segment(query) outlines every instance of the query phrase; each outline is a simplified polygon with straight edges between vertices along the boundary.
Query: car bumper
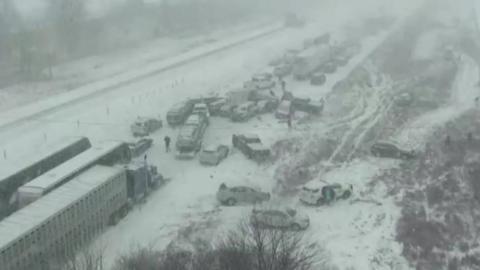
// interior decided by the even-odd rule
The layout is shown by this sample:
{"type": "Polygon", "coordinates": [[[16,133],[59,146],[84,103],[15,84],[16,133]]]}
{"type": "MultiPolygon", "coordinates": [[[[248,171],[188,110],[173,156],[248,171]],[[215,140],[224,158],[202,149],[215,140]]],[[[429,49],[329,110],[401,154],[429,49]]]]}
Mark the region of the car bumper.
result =
{"type": "Polygon", "coordinates": [[[196,153],[197,152],[191,151],[193,152],[177,152],[175,155],[176,159],[185,160],[193,159],[195,157],[196,153]]]}
{"type": "Polygon", "coordinates": [[[318,204],[318,200],[317,199],[309,198],[304,198],[300,197],[299,200],[302,203],[308,205],[316,205],[318,204]]]}

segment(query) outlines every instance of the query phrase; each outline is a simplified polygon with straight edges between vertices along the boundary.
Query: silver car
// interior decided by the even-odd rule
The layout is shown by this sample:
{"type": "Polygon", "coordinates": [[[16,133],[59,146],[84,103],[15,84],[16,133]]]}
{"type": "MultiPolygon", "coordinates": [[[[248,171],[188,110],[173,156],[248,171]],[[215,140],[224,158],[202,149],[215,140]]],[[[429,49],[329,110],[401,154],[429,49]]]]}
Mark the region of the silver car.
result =
{"type": "Polygon", "coordinates": [[[239,203],[260,203],[269,200],[271,196],[269,193],[248,187],[242,186],[228,187],[224,184],[221,184],[217,193],[217,199],[221,204],[231,206],[235,205],[239,203]]]}
{"type": "Polygon", "coordinates": [[[204,165],[217,165],[224,159],[228,156],[229,151],[229,147],[225,145],[207,145],[209,146],[204,146],[199,156],[199,162],[204,165]]]}
{"type": "Polygon", "coordinates": [[[296,210],[291,208],[285,208],[287,209],[263,210],[253,209],[250,216],[250,221],[252,225],[257,226],[271,228],[285,229],[300,230],[304,230],[308,228],[310,224],[309,216],[300,213],[296,210]]]}

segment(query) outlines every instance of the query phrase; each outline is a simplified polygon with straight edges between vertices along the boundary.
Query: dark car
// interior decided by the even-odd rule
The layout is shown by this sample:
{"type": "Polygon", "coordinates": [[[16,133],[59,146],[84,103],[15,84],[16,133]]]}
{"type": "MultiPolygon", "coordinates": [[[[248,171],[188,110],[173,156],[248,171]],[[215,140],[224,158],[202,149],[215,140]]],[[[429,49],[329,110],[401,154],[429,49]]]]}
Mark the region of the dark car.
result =
{"type": "Polygon", "coordinates": [[[334,73],[337,69],[337,67],[334,61],[329,61],[322,65],[321,70],[322,71],[327,74],[329,74],[334,73]]]}
{"type": "Polygon", "coordinates": [[[133,157],[137,157],[141,155],[147,151],[152,145],[153,143],[153,139],[149,138],[142,138],[135,142],[129,143],[128,144],[128,145],[133,157]]]}
{"type": "Polygon", "coordinates": [[[314,101],[308,98],[294,98],[292,102],[293,109],[296,111],[301,111],[306,113],[315,114],[320,114],[323,110],[324,104],[323,100],[318,101],[314,101]]]}
{"type": "Polygon", "coordinates": [[[150,117],[138,117],[135,121],[130,127],[130,128],[132,132],[135,137],[140,136],[147,136],[151,133],[154,132],[159,129],[163,126],[163,124],[162,120],[150,117]]]}
{"type": "Polygon", "coordinates": [[[241,151],[244,155],[253,160],[259,163],[267,161],[271,154],[270,149],[263,145],[260,139],[257,135],[249,135],[243,134],[245,135],[232,135],[232,142],[233,146],[241,151]]]}
{"type": "Polygon", "coordinates": [[[322,73],[316,73],[312,75],[310,82],[313,85],[323,85],[326,81],[326,76],[322,73]]]}
{"type": "Polygon", "coordinates": [[[195,104],[191,101],[187,101],[177,104],[168,111],[166,116],[168,124],[171,126],[177,126],[183,124],[184,122],[191,113],[195,104]]]}
{"type": "Polygon", "coordinates": [[[208,106],[209,106],[210,115],[213,116],[219,116],[220,114],[221,108],[227,104],[227,100],[224,98],[223,98],[209,104],[208,106]]]}
{"type": "Polygon", "coordinates": [[[228,187],[224,184],[221,184],[217,192],[216,196],[218,201],[223,205],[232,206],[241,203],[255,204],[270,200],[270,193],[260,191],[260,190],[249,187],[244,186],[240,186],[228,187]]]}
{"type": "Polygon", "coordinates": [[[405,150],[392,143],[388,142],[378,142],[372,145],[370,150],[372,154],[373,155],[377,157],[391,158],[402,159],[406,160],[415,158],[416,154],[414,150],[405,150]]]}

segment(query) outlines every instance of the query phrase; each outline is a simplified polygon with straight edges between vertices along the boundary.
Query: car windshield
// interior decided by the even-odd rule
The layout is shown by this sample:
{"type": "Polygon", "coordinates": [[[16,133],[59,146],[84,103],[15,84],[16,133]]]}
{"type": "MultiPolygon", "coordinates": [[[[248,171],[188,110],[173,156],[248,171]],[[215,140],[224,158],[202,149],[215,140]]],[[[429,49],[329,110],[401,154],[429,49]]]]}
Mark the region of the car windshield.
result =
{"type": "Polygon", "coordinates": [[[304,242],[294,245],[310,254],[310,245],[321,251],[311,261],[288,270],[322,270],[316,262],[323,261],[326,269],[404,269],[441,270],[480,269],[480,0],[0,0],[0,270],[74,269],[81,270],[163,269],[177,257],[174,269],[260,269],[257,258],[266,258],[271,269],[281,270],[280,257],[292,258],[303,253],[270,246],[276,231],[290,239],[291,230],[306,229],[304,242]],[[253,232],[266,232],[263,251],[283,256],[262,256],[253,241],[245,241],[244,250],[224,239],[251,240],[253,232]],[[247,222],[252,208],[268,213],[273,219],[266,230],[259,230],[247,222]],[[220,183],[233,187],[255,187],[234,194],[230,190],[217,194],[220,183]],[[294,219],[286,210],[287,205],[297,209],[294,219]],[[199,247],[208,247],[208,252],[194,252],[199,247]]]}

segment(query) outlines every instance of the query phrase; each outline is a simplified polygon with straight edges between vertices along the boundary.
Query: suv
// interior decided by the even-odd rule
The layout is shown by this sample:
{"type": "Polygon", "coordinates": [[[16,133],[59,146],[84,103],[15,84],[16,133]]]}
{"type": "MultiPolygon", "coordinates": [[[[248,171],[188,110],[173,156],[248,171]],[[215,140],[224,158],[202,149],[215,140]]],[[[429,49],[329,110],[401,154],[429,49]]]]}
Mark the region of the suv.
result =
{"type": "Polygon", "coordinates": [[[232,142],[233,146],[241,151],[244,155],[253,160],[259,163],[265,161],[269,158],[271,154],[270,149],[263,145],[260,139],[257,135],[232,135],[232,142]]]}
{"type": "Polygon", "coordinates": [[[317,206],[330,203],[331,202],[340,199],[348,199],[351,195],[353,191],[353,185],[342,185],[337,183],[335,184],[325,185],[318,187],[313,187],[305,185],[302,189],[300,193],[300,202],[310,205],[317,205],[317,206]]]}
{"type": "Polygon", "coordinates": [[[250,101],[245,103],[241,104],[233,110],[231,116],[231,120],[237,122],[246,121],[250,119],[255,116],[257,112],[257,108],[255,103],[250,101]]]}
{"type": "Polygon", "coordinates": [[[238,203],[248,203],[252,204],[259,203],[270,200],[270,193],[263,192],[259,190],[244,186],[228,187],[223,183],[222,183],[219,188],[216,195],[217,199],[221,204],[231,206],[235,205],[238,203]]]}
{"type": "Polygon", "coordinates": [[[307,229],[309,227],[310,223],[309,217],[307,215],[299,213],[295,209],[287,208],[288,209],[268,210],[261,210],[253,209],[250,216],[250,221],[252,225],[262,227],[266,227],[282,229],[290,229],[298,231],[307,229]]]}
{"type": "Polygon", "coordinates": [[[193,109],[193,103],[189,101],[188,101],[177,104],[168,111],[166,116],[167,122],[170,126],[177,126],[183,124],[184,122],[191,113],[193,109]]]}
{"type": "Polygon", "coordinates": [[[200,126],[204,128],[209,125],[209,120],[205,114],[203,113],[199,113],[201,114],[191,114],[186,120],[184,124],[185,125],[195,125],[200,126]]]}
{"type": "Polygon", "coordinates": [[[372,154],[373,155],[377,157],[391,158],[402,159],[406,160],[415,158],[416,154],[414,150],[405,150],[400,148],[396,145],[394,143],[386,142],[378,142],[372,145],[370,150],[372,154]]]}
{"type": "Polygon", "coordinates": [[[138,117],[135,122],[131,125],[131,130],[134,136],[147,136],[151,133],[159,129],[163,126],[163,121],[158,119],[152,118],[138,117]]]}

